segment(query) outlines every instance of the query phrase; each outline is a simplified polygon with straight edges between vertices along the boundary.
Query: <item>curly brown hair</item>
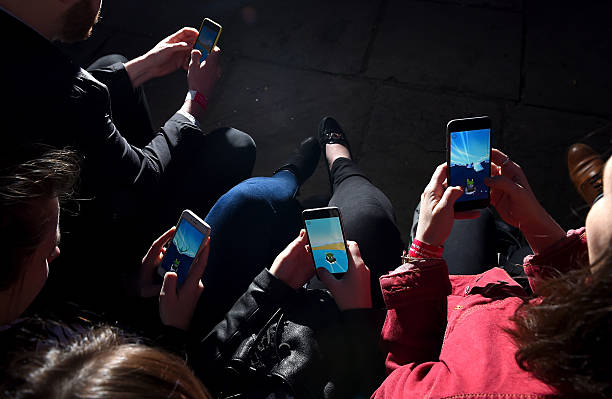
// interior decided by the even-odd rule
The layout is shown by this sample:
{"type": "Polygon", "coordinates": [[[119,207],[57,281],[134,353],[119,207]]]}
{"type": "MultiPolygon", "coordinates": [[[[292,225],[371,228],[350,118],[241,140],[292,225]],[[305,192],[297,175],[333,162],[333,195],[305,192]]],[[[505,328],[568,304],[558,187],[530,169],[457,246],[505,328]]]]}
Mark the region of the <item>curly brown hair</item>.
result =
{"type": "Polygon", "coordinates": [[[612,384],[610,358],[612,351],[612,242],[604,254],[591,265],[542,282],[539,288],[541,299],[524,303],[517,311],[513,319],[516,327],[510,332],[519,348],[515,356],[520,367],[533,373],[537,378],[555,388],[560,397],[575,398],[612,398],[612,384]]]}

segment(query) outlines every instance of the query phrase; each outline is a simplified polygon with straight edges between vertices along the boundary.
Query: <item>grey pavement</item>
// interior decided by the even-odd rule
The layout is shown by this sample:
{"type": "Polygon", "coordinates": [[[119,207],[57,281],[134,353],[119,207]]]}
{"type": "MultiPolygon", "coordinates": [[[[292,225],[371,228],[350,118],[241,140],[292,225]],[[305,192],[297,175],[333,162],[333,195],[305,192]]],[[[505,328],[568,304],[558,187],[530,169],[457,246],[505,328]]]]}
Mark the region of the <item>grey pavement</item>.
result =
{"type": "MultiPolygon", "coordinates": [[[[348,134],[356,159],[374,183],[386,193],[394,204],[403,238],[407,241],[413,210],[435,167],[445,159],[444,126],[449,119],[488,114],[493,122],[493,144],[504,151],[523,167],[539,200],[566,229],[582,225],[587,209],[569,181],[566,162],[567,146],[582,140],[608,156],[612,150],[612,26],[608,21],[612,6],[605,2],[588,1],[514,0],[445,0],[429,1],[385,0],[237,1],[129,1],[105,0],[101,20],[89,41],[63,47],[84,66],[109,53],[120,53],[130,58],[140,55],[164,37],[184,26],[199,27],[202,17],[209,17],[224,25],[221,39],[223,76],[216,89],[203,124],[206,131],[227,124],[249,133],[257,142],[257,158],[254,175],[270,175],[302,138],[315,134],[319,119],[327,114],[337,118],[348,134]]],[[[187,88],[184,70],[145,84],[156,127],[161,125],[181,105],[187,88]]],[[[300,198],[329,193],[327,177],[322,161],[314,175],[302,188],[300,198]]]]}

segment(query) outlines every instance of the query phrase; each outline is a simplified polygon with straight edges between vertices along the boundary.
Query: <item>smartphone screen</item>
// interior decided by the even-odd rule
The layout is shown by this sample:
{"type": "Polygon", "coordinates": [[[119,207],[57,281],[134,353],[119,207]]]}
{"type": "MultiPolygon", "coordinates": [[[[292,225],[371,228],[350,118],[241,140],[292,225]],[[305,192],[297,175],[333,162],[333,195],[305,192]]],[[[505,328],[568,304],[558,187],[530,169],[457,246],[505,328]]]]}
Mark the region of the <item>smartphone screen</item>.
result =
{"type": "Polygon", "coordinates": [[[199,34],[194,45],[194,49],[201,51],[202,55],[200,62],[204,61],[213,49],[216,44],[217,40],[221,30],[221,26],[208,19],[205,19],[202,24],[199,34]]]}
{"type": "Polygon", "coordinates": [[[181,218],[173,239],[162,260],[161,268],[164,272],[176,272],[179,284],[183,283],[193,262],[202,242],[208,235],[204,232],[200,231],[185,218],[181,218]]]}
{"type": "Polygon", "coordinates": [[[474,201],[481,204],[488,205],[489,197],[489,188],[484,183],[484,179],[490,176],[490,155],[491,151],[490,142],[491,128],[478,129],[461,131],[453,131],[449,132],[450,149],[449,172],[450,179],[449,186],[460,186],[464,188],[464,193],[457,201],[459,204],[463,202],[474,201]]]}
{"type": "Polygon", "coordinates": [[[313,259],[315,264],[315,268],[326,268],[331,274],[345,273],[348,269],[348,260],[343,232],[339,216],[331,216],[322,218],[310,219],[306,219],[305,223],[311,248],[313,259]]]}

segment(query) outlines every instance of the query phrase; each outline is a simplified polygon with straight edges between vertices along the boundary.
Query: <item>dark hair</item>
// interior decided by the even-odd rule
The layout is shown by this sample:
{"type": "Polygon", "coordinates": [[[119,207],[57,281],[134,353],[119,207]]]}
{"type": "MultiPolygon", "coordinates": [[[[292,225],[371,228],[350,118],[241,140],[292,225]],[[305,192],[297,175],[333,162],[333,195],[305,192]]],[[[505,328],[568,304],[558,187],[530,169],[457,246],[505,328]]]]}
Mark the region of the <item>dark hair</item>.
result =
{"type": "Polygon", "coordinates": [[[179,357],[123,337],[118,330],[108,327],[100,327],[78,337],[66,345],[54,347],[37,353],[21,355],[12,365],[12,373],[20,377],[22,383],[11,393],[14,399],[111,399],[131,399],[135,398],[154,399],[205,399],[212,398],[200,381],[179,357]]]}
{"type": "Polygon", "coordinates": [[[38,200],[57,198],[63,200],[71,196],[79,173],[79,164],[77,154],[69,149],[59,150],[47,148],[36,157],[12,163],[3,161],[0,170],[0,240],[5,260],[0,265],[0,290],[4,290],[14,282],[19,275],[19,267],[24,258],[31,254],[42,241],[42,220],[34,215],[38,200]]]}
{"type": "Polygon", "coordinates": [[[542,282],[538,289],[543,298],[524,303],[514,315],[515,328],[510,332],[519,348],[515,357],[520,367],[531,372],[539,379],[556,389],[560,397],[577,398],[597,398],[612,397],[612,379],[610,373],[610,360],[609,355],[612,351],[612,242],[603,255],[593,263],[594,269],[592,274],[590,266],[542,282]]]}

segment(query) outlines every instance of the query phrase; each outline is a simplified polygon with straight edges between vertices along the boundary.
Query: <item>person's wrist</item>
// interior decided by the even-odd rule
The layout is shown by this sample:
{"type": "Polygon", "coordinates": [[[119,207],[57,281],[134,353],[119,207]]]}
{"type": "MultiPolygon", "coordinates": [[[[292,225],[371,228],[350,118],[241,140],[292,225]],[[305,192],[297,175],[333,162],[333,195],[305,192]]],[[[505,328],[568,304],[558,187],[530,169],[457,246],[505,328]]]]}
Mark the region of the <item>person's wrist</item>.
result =
{"type": "Polygon", "coordinates": [[[541,218],[536,219],[532,219],[529,225],[521,228],[521,231],[535,254],[538,254],[543,252],[554,245],[566,236],[566,233],[556,221],[542,208],[541,218]]]}
{"type": "MultiPolygon", "coordinates": [[[[439,247],[443,246],[445,240],[442,240],[438,237],[436,237],[436,234],[431,234],[428,228],[422,230],[417,227],[417,231],[415,235],[415,239],[430,246],[439,247]]],[[[421,224],[419,221],[419,228],[421,224]]]]}
{"type": "Polygon", "coordinates": [[[196,90],[192,90],[190,89],[187,94],[186,99],[187,100],[194,102],[199,105],[202,109],[204,112],[207,108],[208,104],[208,97],[203,94],[202,92],[196,90]]]}
{"type": "Polygon", "coordinates": [[[146,82],[152,78],[151,74],[151,70],[148,59],[147,54],[136,58],[125,63],[124,65],[132,84],[134,88],[138,87],[146,82]]]}
{"type": "Polygon", "coordinates": [[[430,244],[419,239],[415,237],[415,238],[412,242],[408,253],[408,257],[413,258],[441,258],[443,253],[444,247],[441,245],[436,245],[430,244]]]}
{"type": "Polygon", "coordinates": [[[196,103],[190,100],[186,99],[182,107],[181,106],[181,110],[190,114],[199,122],[197,123],[201,123],[204,118],[205,114],[205,113],[202,107],[196,103]]]}

